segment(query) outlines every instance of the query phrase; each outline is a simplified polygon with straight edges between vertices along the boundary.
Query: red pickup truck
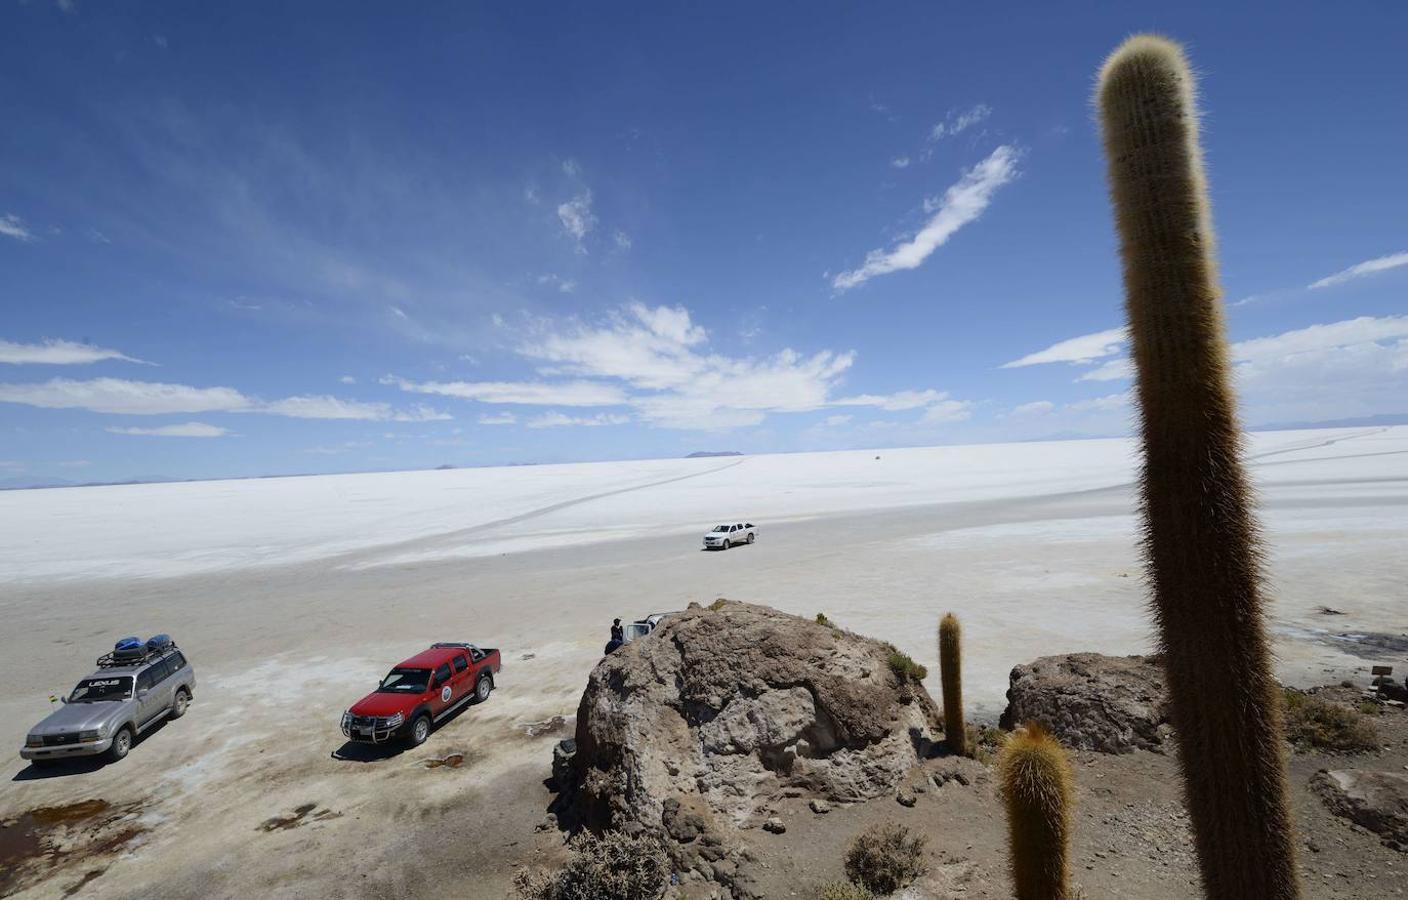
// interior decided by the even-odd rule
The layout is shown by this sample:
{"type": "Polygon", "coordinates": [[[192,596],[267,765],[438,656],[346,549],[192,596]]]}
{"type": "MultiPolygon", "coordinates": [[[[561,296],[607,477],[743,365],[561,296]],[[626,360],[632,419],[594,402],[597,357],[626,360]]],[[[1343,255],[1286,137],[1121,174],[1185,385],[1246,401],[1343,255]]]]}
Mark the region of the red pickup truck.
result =
{"type": "Polygon", "coordinates": [[[472,643],[438,643],[395,666],[376,689],[349,708],[342,717],[341,730],[350,740],[377,743],[400,739],[416,747],[427,739],[433,725],[469,703],[486,701],[495,686],[495,677],[501,667],[500,650],[478,647],[472,643]]]}

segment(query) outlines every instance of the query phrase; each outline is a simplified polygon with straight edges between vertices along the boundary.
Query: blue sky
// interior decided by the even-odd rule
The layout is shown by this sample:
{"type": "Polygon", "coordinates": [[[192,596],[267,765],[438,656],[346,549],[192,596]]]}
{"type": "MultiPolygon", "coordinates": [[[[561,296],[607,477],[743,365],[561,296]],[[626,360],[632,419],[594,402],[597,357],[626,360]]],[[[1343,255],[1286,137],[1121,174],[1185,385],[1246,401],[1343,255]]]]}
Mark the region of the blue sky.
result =
{"type": "Polygon", "coordinates": [[[1102,11],[964,11],[937,4],[658,4],[646,6],[438,4],[114,4],[4,0],[0,26],[0,481],[199,477],[679,455],[697,449],[776,451],[1120,434],[1129,427],[1119,271],[1090,96],[1098,63],[1129,32],[1155,29],[1186,42],[1200,72],[1214,215],[1245,420],[1254,425],[1408,413],[1408,166],[1402,4],[1282,4],[1229,12],[1224,4],[1109,5],[1102,11]]]}

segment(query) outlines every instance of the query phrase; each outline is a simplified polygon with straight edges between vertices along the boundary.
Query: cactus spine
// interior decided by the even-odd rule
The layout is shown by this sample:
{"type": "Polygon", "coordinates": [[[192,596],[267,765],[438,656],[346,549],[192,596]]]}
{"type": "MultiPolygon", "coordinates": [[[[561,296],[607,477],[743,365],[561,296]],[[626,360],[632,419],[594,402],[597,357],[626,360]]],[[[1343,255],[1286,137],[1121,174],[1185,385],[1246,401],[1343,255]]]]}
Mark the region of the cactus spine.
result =
{"type": "Polygon", "coordinates": [[[951,612],[941,618],[938,634],[938,646],[940,662],[945,735],[949,750],[958,755],[968,755],[967,738],[963,710],[961,671],[961,634],[959,622],[951,612]]]}
{"type": "Polygon", "coordinates": [[[1034,721],[1013,734],[1002,749],[997,764],[997,774],[1008,821],[1010,862],[1017,900],[1066,900],[1071,896],[1068,854],[1073,786],[1071,768],[1061,744],[1034,721]]]}
{"type": "Polygon", "coordinates": [[[1127,312],[1142,420],[1144,551],[1177,735],[1185,793],[1194,829],[1204,892],[1217,900],[1252,897],[1282,900],[1298,897],[1279,705],[1259,592],[1261,560],[1241,451],[1212,247],[1213,238],[1199,143],[1193,78],[1180,46],[1161,37],[1135,36],[1116,49],[1100,71],[1097,97],[1123,265],[1127,312]]]}

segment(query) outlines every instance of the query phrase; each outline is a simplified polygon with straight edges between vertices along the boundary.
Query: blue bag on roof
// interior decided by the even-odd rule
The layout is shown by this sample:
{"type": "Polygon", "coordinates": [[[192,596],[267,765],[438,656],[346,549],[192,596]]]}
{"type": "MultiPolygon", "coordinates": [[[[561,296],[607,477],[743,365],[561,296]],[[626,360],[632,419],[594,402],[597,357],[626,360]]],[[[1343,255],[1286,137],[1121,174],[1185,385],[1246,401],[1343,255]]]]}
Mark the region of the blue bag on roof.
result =
{"type": "Polygon", "coordinates": [[[146,641],[146,649],[150,652],[157,652],[165,650],[171,646],[172,641],[169,635],[164,633],[155,635],[146,641]]]}
{"type": "Polygon", "coordinates": [[[116,642],[112,655],[114,659],[140,659],[146,654],[145,643],[139,638],[134,636],[123,638],[116,642]]]}

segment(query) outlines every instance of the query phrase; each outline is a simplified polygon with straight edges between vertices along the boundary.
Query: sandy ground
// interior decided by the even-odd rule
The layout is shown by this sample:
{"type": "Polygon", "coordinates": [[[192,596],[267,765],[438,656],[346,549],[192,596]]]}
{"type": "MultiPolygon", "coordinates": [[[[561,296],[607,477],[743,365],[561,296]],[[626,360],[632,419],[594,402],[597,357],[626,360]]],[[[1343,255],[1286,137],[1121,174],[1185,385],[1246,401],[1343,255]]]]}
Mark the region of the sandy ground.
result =
{"type": "MultiPolygon", "coordinates": [[[[20,747],[26,728],[121,634],[172,633],[196,665],[200,683],[191,713],[152,732],[123,763],[38,773],[12,755],[0,773],[0,818],[22,823],[0,831],[5,854],[17,848],[29,810],[102,799],[103,813],[48,831],[54,842],[8,873],[17,896],[186,897],[427,896],[462,892],[468,877],[488,896],[501,896],[514,866],[555,852],[558,835],[534,832],[550,798],[542,783],[557,734],[535,724],[571,714],[611,621],[726,596],[809,616],[821,611],[849,629],[891,641],[932,666],[934,621],[949,609],[964,619],[967,691],[977,717],[997,717],[1011,666],[1041,655],[1080,650],[1135,654],[1151,647],[1137,562],[1128,445],[1069,441],[1091,457],[1077,477],[958,492],[914,485],[925,459],[916,451],[686,461],[664,461],[625,473],[595,469],[574,497],[568,476],[487,510],[461,494],[469,521],[439,514],[435,530],[409,526],[405,508],[385,509],[385,540],[348,540],[330,516],[318,540],[280,554],[279,539],[250,552],[249,525],[226,545],[202,544],[205,520],[217,534],[231,529],[219,499],[187,504],[181,526],[194,536],[186,548],[157,520],[119,516],[85,489],[0,498],[7,562],[0,562],[0,671],[8,688],[0,699],[0,747],[20,747]],[[364,754],[343,746],[337,719],[391,664],[437,639],[502,647],[505,667],[493,698],[444,724],[423,747],[402,754],[364,754]],[[761,525],[759,543],[718,554],[697,549],[710,509],[745,515],[761,525]],[[125,549],[135,558],[176,560],[160,577],[130,577],[125,549]],[[67,526],[77,536],[67,558],[50,545],[67,526]],[[451,754],[464,754],[459,767],[429,765],[451,754]],[[882,474],[891,457],[904,476],[882,474]]],[[[1373,649],[1352,635],[1408,632],[1408,429],[1360,429],[1263,437],[1253,446],[1268,542],[1280,674],[1292,684],[1318,684],[1363,674],[1380,659],[1408,670],[1403,654],[1373,649]]],[[[269,513],[272,533],[296,535],[296,523],[269,513]]],[[[437,511],[449,508],[428,481],[417,488],[437,511]]],[[[983,462],[970,452],[953,457],[955,470],[983,462]]],[[[317,500],[319,486],[281,480],[317,500]]],[[[137,494],[118,494],[126,511],[141,507],[137,494]]],[[[371,516],[356,528],[375,531],[384,520],[371,516]]],[[[1028,459],[1041,457],[1042,445],[1021,445],[1028,459]]],[[[1191,889],[1172,884],[1166,896],[1190,896],[1191,889]]]]}

